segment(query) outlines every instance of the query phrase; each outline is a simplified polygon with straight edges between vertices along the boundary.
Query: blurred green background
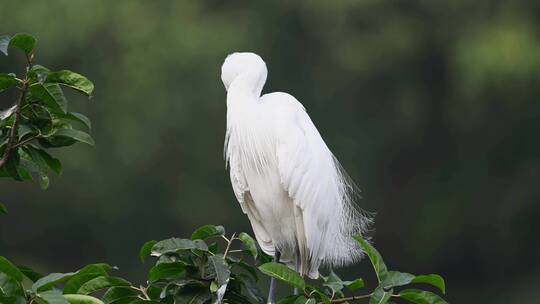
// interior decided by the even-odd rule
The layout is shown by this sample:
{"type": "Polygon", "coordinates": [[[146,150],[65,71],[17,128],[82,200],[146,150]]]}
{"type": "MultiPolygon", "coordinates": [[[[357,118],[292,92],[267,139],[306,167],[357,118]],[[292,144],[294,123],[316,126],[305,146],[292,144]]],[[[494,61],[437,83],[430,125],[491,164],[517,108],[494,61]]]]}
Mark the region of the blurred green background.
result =
{"type": "MultiPolygon", "coordinates": [[[[373,240],[391,268],[416,273],[440,273],[447,279],[448,301],[455,303],[533,303],[540,283],[539,243],[540,195],[540,1],[272,1],[2,1],[0,5],[0,34],[31,33],[38,38],[36,61],[52,69],[68,68],[88,76],[97,86],[91,102],[74,94],[70,107],[88,115],[94,123],[95,149],[81,144],[54,154],[65,161],[63,177],[53,178],[51,188],[43,193],[37,185],[1,180],[0,200],[8,206],[11,214],[0,218],[0,255],[47,272],[73,270],[87,263],[103,261],[119,266],[120,272],[135,281],[142,281],[145,268],[138,260],[138,249],[145,240],[188,235],[193,229],[207,223],[225,224],[229,231],[252,231],[232,193],[223,158],[226,104],[219,70],[226,55],[234,51],[257,51],[266,61],[270,72],[264,92],[287,91],[303,102],[325,140],[363,191],[360,206],[377,214],[373,240]]],[[[0,72],[22,71],[22,56],[0,57],[0,72]]],[[[344,272],[370,277],[365,262],[344,272]]],[[[14,103],[10,95],[1,95],[0,110],[14,103]]]]}

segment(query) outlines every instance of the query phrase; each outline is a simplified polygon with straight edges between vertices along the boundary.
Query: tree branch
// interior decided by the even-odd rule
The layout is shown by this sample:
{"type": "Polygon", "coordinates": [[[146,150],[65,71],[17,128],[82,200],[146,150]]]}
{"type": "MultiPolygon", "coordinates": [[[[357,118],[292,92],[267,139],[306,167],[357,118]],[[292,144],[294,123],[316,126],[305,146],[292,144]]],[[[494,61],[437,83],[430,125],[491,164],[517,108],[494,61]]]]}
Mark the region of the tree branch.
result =
{"type": "Polygon", "coordinates": [[[16,105],[15,120],[9,135],[7,146],[1,159],[0,160],[0,169],[7,163],[12,152],[18,148],[17,140],[18,134],[18,127],[21,114],[21,109],[26,97],[28,90],[28,79],[23,80],[23,85],[21,89],[21,93],[16,105]]]}
{"type": "Polygon", "coordinates": [[[364,299],[368,298],[372,296],[372,294],[368,294],[366,295],[362,295],[354,296],[343,298],[342,298],[331,300],[331,303],[341,303],[351,301],[364,299]]]}
{"type": "Polygon", "coordinates": [[[22,81],[21,93],[17,102],[16,107],[15,120],[9,135],[8,140],[7,146],[0,160],[0,169],[6,165],[13,151],[20,147],[23,143],[27,143],[27,141],[17,143],[18,132],[18,128],[21,115],[21,111],[24,104],[29,87],[28,82],[29,84],[28,74],[33,65],[34,54],[26,55],[27,64],[25,77],[22,81]]]}

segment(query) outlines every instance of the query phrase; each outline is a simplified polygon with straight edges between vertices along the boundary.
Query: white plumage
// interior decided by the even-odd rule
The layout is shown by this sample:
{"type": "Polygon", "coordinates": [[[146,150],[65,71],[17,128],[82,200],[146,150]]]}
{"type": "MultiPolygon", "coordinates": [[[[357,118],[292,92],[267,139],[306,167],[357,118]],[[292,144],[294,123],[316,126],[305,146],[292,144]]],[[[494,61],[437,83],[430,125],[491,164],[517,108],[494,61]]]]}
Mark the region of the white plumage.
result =
{"type": "Polygon", "coordinates": [[[352,234],[362,233],[371,220],[355,208],[353,200],[356,189],[326,145],[301,103],[289,94],[280,92],[261,95],[267,76],[266,64],[258,55],[251,53],[235,53],[228,56],[223,64],[221,77],[227,91],[227,128],[225,144],[225,156],[230,169],[232,187],[244,213],[248,216],[258,243],[265,253],[272,255],[279,250],[283,262],[294,268],[297,262],[301,273],[316,279],[321,264],[338,266],[353,262],[361,257],[361,251],[351,238],[352,234]],[[294,260],[299,254],[299,262],[294,260]]]}

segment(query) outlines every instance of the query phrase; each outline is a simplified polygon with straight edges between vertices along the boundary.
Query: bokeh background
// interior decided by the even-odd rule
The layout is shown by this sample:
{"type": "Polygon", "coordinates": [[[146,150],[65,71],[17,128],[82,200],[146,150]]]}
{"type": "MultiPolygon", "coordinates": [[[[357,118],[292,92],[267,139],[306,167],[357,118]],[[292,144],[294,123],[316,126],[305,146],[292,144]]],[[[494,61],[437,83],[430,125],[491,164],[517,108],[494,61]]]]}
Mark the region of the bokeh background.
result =
{"type": "MultiPolygon", "coordinates": [[[[68,68],[88,76],[97,85],[92,101],[73,94],[70,106],[92,118],[95,149],[81,144],[54,154],[65,161],[63,177],[53,179],[50,189],[42,193],[38,185],[1,180],[0,200],[8,206],[10,214],[0,218],[0,255],[47,272],[74,270],[87,263],[103,261],[119,266],[121,274],[142,282],[146,268],[138,261],[138,249],[146,240],[188,235],[197,227],[207,223],[224,224],[229,231],[252,231],[233,196],[222,156],[226,114],[225,93],[220,77],[220,65],[228,53],[241,50],[258,52],[267,62],[270,74],[264,92],[285,91],[295,95],[305,106],[328,144],[363,191],[360,206],[377,214],[373,238],[390,267],[414,273],[440,273],[447,279],[448,301],[455,303],[535,303],[540,282],[540,202],[540,1],[373,1],[78,1],[2,1],[0,5],[0,28],[3,35],[26,31],[38,37],[36,62],[54,69],[68,68]]],[[[0,58],[1,72],[22,71],[23,59],[15,54],[0,58]]],[[[365,262],[341,273],[371,277],[365,262]]],[[[0,98],[0,110],[9,107],[13,101],[8,94],[0,98]]]]}

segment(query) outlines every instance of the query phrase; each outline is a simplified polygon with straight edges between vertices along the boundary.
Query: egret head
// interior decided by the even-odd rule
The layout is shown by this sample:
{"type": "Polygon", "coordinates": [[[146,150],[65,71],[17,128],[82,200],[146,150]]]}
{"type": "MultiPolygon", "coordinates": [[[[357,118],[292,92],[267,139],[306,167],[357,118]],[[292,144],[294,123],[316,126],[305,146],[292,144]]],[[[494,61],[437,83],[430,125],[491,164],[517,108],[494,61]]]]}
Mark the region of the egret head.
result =
{"type": "Polygon", "coordinates": [[[236,52],[227,56],[222,66],[221,74],[221,78],[227,91],[232,82],[240,76],[243,82],[257,93],[260,94],[265,82],[266,82],[267,72],[266,64],[260,56],[254,53],[246,52],[236,52]]]}

